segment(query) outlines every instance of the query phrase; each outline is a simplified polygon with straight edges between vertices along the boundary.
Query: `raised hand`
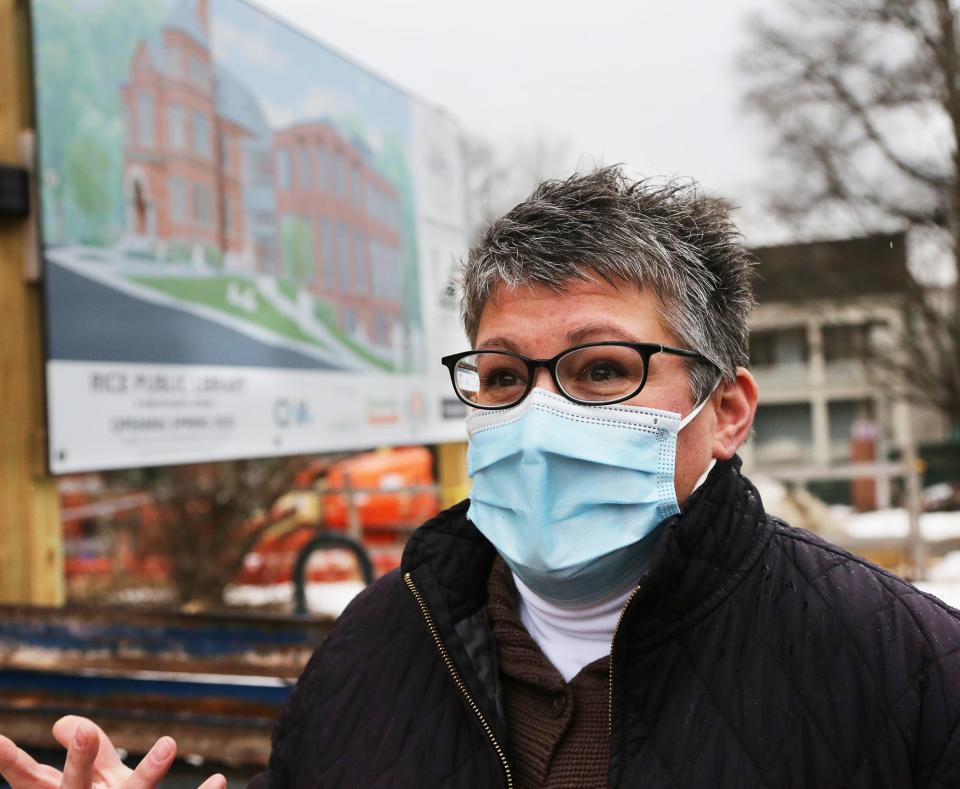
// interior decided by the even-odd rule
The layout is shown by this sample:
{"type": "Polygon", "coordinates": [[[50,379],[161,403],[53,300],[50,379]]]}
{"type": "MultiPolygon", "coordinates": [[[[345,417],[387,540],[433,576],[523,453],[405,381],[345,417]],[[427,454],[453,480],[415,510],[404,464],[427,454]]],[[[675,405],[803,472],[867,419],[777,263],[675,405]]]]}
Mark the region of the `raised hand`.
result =
{"type": "MultiPolygon", "coordinates": [[[[176,755],[176,743],[171,737],[161,737],[133,771],[124,765],[108,737],[92,720],[75,716],[67,716],[54,723],[53,735],[67,750],[66,762],[62,772],[50,766],[39,764],[11,740],[0,734],[0,773],[10,784],[13,789],[155,789],[168,771],[176,755]]],[[[217,774],[205,780],[198,789],[226,789],[227,783],[223,775],[217,774]]]]}

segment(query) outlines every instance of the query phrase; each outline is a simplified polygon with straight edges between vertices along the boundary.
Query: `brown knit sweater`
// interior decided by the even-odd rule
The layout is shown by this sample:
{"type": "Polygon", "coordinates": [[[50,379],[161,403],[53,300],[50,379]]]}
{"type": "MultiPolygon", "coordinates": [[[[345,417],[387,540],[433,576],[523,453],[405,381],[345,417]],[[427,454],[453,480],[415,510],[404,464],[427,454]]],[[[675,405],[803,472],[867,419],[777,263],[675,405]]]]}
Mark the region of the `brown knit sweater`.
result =
{"type": "Polygon", "coordinates": [[[488,579],[488,609],[498,649],[505,710],[509,729],[508,758],[519,789],[584,789],[607,786],[609,739],[608,685],[609,679],[609,656],[585,666],[568,684],[548,660],[520,621],[516,588],[508,566],[497,556],[488,579]]]}

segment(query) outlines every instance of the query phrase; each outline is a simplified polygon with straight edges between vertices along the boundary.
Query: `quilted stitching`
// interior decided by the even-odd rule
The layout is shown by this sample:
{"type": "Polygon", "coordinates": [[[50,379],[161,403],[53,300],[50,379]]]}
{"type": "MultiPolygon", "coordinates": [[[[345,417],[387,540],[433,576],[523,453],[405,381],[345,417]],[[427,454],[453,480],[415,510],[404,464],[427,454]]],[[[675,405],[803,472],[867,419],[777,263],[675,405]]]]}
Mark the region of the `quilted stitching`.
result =
{"type": "MultiPolygon", "coordinates": [[[[619,786],[679,787],[960,787],[960,614],[891,575],[808,534],[765,517],[757,492],[737,472],[736,463],[718,467],[681,515],[669,522],[652,571],[624,622],[615,654],[615,737],[611,744],[619,786]]],[[[503,773],[492,747],[443,666],[413,598],[395,574],[380,581],[355,600],[301,679],[275,736],[272,787],[479,787],[503,785],[503,773]]],[[[465,518],[466,506],[461,504],[418,532],[404,559],[405,569],[428,565],[444,602],[440,608],[458,620],[480,609],[492,550],[465,518]]]]}
{"type": "MultiPolygon", "coordinates": [[[[614,690],[633,685],[625,712],[618,717],[619,748],[627,750],[621,784],[629,787],[646,775],[657,775],[652,786],[911,786],[918,765],[915,755],[923,737],[938,747],[937,764],[960,762],[960,743],[941,745],[960,715],[960,682],[957,668],[939,669],[960,641],[956,613],[888,573],[798,530],[773,522],[774,534],[760,558],[745,569],[744,554],[722,550],[732,531],[715,522],[706,533],[693,533],[681,521],[674,548],[680,559],[669,568],[713,585],[737,582],[720,605],[679,633],[670,602],[686,594],[682,579],[656,591],[631,621],[647,617],[645,638],[635,638],[631,674],[614,690]],[[923,690],[928,671],[943,672],[942,686],[954,691],[937,694],[923,690]],[[669,639],[658,638],[666,629],[672,633],[669,639]]],[[[747,495],[736,519],[738,529],[751,529],[751,507],[747,495]]],[[[706,497],[712,505],[732,509],[716,486],[706,497]]]]}
{"type": "Polygon", "coordinates": [[[319,657],[304,674],[291,700],[291,709],[276,732],[272,761],[273,787],[383,787],[412,785],[403,779],[430,764],[431,785],[446,787],[470,787],[486,777],[485,785],[498,785],[501,772],[498,760],[479,727],[464,715],[466,707],[439,660],[433,643],[422,636],[426,628],[412,598],[395,574],[378,582],[350,605],[319,657]],[[451,732],[440,747],[436,732],[451,732]]]}

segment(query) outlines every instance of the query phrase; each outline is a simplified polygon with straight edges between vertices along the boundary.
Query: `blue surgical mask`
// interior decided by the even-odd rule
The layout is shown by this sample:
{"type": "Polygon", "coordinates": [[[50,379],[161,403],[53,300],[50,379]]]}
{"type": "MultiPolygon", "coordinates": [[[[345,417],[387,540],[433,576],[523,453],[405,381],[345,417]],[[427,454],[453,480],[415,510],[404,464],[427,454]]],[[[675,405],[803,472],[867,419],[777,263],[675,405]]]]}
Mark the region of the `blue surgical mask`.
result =
{"type": "Polygon", "coordinates": [[[636,584],[648,564],[657,526],[679,511],[674,482],[677,433],[694,418],[707,401],[702,402],[684,419],[672,412],[626,405],[582,406],[537,387],[518,406],[500,411],[473,411],[466,421],[469,436],[468,471],[473,483],[468,516],[530,590],[557,605],[575,607],[591,605],[619,593],[636,584]]]}

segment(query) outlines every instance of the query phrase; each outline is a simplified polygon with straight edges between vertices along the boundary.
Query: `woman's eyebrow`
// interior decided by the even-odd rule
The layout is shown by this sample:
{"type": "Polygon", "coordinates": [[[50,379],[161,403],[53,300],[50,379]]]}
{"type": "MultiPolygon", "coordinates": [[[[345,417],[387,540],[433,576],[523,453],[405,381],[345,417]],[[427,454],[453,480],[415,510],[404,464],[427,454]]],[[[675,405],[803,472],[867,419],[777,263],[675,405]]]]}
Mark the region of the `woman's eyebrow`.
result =
{"type": "Polygon", "coordinates": [[[639,342],[636,337],[619,326],[615,324],[607,323],[594,323],[572,330],[567,333],[567,339],[573,344],[579,344],[599,336],[601,336],[606,339],[616,339],[634,342],[639,342]]]}
{"type": "Polygon", "coordinates": [[[513,342],[507,338],[503,337],[494,337],[486,340],[481,344],[477,346],[477,349],[499,349],[508,350],[518,354],[518,346],[513,342]]]}

